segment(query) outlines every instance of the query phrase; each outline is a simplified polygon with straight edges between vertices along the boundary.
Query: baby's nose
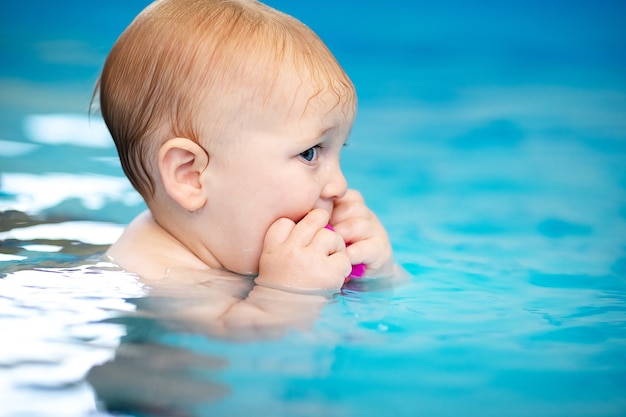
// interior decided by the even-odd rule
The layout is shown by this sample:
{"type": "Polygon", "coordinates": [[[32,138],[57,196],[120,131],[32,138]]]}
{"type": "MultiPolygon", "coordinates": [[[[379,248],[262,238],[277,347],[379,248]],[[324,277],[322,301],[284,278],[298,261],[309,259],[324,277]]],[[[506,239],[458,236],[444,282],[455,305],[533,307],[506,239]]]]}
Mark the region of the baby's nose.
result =
{"type": "Polygon", "coordinates": [[[347,181],[342,171],[339,167],[335,167],[329,174],[328,180],[324,187],[322,191],[322,198],[328,199],[339,198],[343,197],[347,191],[348,188],[347,181]]]}

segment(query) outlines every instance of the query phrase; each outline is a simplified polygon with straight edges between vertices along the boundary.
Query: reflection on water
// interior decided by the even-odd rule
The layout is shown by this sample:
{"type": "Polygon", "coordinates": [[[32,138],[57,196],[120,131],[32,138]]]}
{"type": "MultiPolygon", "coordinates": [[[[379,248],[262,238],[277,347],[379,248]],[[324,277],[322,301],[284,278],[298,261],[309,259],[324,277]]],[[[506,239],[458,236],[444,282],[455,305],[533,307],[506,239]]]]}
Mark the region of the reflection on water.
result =
{"type": "Polygon", "coordinates": [[[138,317],[123,317],[109,321],[123,325],[127,333],[118,349],[113,360],[96,366],[89,371],[86,379],[95,391],[101,407],[111,412],[143,413],[156,416],[178,416],[189,415],[191,410],[199,405],[227,395],[229,391],[228,387],[214,382],[211,377],[215,372],[224,368],[227,364],[224,360],[204,354],[199,354],[187,349],[169,346],[161,342],[169,330],[153,319],[138,317]]]}
{"type": "Polygon", "coordinates": [[[136,278],[97,258],[85,261],[85,253],[77,254],[70,241],[58,241],[53,245],[25,245],[24,251],[0,260],[3,265],[0,277],[0,328],[3,332],[0,347],[0,397],[4,399],[0,415],[79,415],[96,410],[93,392],[84,379],[91,366],[111,360],[122,337],[126,331],[123,325],[106,322],[102,320],[132,312],[136,307],[126,299],[142,296],[146,291],[136,278]],[[35,268],[29,262],[37,264],[35,268]]]}
{"type": "Polygon", "coordinates": [[[91,119],[85,114],[52,114],[48,115],[28,115],[24,120],[24,132],[28,139],[34,142],[53,145],[64,144],[74,144],[80,146],[100,148],[109,148],[114,146],[107,129],[102,119],[98,118],[91,119]]]}

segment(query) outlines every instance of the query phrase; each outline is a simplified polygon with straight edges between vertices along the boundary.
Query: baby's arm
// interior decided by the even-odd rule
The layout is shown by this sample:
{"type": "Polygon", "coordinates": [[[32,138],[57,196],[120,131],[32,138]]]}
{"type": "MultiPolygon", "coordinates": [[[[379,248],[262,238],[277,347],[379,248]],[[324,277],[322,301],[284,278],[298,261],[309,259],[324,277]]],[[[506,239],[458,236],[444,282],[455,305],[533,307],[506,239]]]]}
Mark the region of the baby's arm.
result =
{"type": "Polygon", "coordinates": [[[308,328],[318,316],[320,311],[328,301],[328,295],[312,293],[299,293],[255,285],[250,278],[225,271],[215,270],[198,270],[180,267],[170,269],[165,279],[146,281],[152,288],[151,299],[158,300],[157,310],[165,313],[169,320],[183,320],[187,326],[197,327],[198,331],[205,332],[214,336],[230,338],[263,338],[276,336],[291,328],[308,328]]]}
{"type": "Polygon", "coordinates": [[[365,277],[385,277],[394,275],[395,268],[390,240],[384,227],[378,218],[366,205],[360,193],[355,190],[349,190],[344,196],[336,201],[330,223],[337,233],[341,235],[347,244],[346,252],[352,264],[366,264],[365,277]]]}

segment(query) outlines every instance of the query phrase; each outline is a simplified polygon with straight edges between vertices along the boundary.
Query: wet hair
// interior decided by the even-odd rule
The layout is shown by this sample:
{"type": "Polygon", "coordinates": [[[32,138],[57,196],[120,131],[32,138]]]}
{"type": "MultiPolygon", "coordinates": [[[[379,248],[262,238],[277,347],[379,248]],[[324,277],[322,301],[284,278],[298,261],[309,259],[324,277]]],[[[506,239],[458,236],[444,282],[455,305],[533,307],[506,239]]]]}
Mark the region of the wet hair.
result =
{"type": "Polygon", "coordinates": [[[147,200],[155,194],[155,183],[152,177],[159,147],[168,137],[186,137],[196,142],[217,140],[225,123],[246,116],[245,112],[276,98],[275,86],[284,68],[295,69],[304,81],[311,84],[313,95],[329,92],[337,96],[337,104],[354,109],[356,98],[352,83],[326,46],[313,31],[296,19],[254,0],[158,0],[144,9],[121,35],[110,51],[95,89],[93,102],[99,97],[100,111],[116,145],[123,170],[136,190],[147,200]],[[211,126],[210,131],[203,131],[201,126],[211,126]],[[199,108],[205,109],[201,116],[199,108]]]}

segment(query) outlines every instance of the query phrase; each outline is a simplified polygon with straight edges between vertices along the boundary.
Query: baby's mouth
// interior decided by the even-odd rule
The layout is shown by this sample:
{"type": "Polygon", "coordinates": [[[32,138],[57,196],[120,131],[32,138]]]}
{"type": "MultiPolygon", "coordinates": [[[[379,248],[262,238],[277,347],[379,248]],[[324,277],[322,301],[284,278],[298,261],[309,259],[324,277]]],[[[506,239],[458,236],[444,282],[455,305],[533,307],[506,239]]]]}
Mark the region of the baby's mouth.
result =
{"type": "Polygon", "coordinates": [[[302,216],[298,218],[292,219],[296,224],[298,223],[312,211],[316,209],[321,209],[327,211],[329,214],[329,219],[332,218],[332,211],[333,213],[332,207],[330,210],[326,208],[320,207],[314,207],[306,213],[302,215],[302,216]]]}

